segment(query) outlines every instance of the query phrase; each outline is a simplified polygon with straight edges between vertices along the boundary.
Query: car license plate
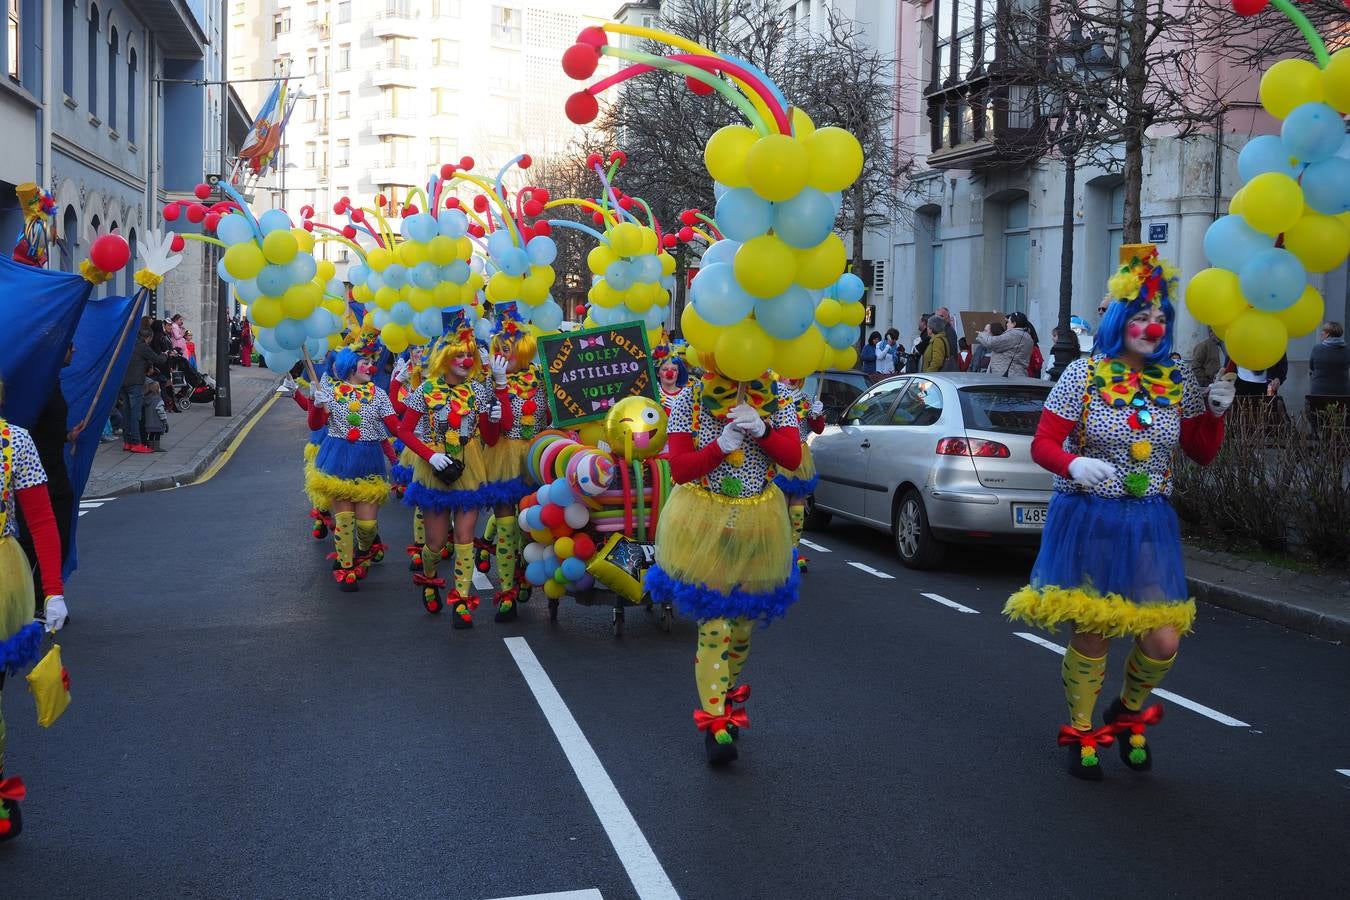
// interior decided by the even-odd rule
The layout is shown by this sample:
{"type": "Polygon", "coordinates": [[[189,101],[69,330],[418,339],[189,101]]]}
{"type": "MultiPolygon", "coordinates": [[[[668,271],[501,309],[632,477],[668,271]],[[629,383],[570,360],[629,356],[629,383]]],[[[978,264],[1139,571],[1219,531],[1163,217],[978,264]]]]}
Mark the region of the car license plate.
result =
{"type": "Polygon", "coordinates": [[[1048,506],[1044,504],[1013,504],[1012,508],[1014,528],[1043,529],[1046,519],[1048,506]]]}

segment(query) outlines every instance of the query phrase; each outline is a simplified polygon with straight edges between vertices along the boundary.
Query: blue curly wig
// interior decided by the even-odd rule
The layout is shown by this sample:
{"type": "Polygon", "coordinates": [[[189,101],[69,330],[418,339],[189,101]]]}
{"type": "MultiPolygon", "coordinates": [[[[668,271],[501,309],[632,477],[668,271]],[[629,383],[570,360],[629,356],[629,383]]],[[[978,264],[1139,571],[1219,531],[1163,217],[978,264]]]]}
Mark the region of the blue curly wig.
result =
{"type": "Polygon", "coordinates": [[[344,348],[336,353],[332,365],[334,376],[339,380],[345,381],[351,376],[362,357],[356,352],[349,348],[344,348]]]}

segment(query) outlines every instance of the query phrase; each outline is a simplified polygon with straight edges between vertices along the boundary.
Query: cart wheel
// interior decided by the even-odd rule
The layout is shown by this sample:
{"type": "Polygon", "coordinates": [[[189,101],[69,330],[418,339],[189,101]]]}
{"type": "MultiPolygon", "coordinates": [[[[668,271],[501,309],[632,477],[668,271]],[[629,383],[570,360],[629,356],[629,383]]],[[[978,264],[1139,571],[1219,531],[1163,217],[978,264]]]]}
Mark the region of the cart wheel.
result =
{"type": "Polygon", "coordinates": [[[674,617],[673,608],[670,603],[663,603],[659,623],[660,631],[668,633],[672,630],[674,617]]]}
{"type": "Polygon", "coordinates": [[[548,602],[549,612],[549,618],[551,622],[557,622],[560,603],[558,599],[550,598],[548,602]]]}
{"type": "Polygon", "coordinates": [[[188,398],[184,398],[178,401],[180,411],[186,412],[191,406],[191,400],[188,398]]]}
{"type": "Polygon", "coordinates": [[[624,608],[615,606],[613,614],[612,629],[613,636],[616,638],[622,637],[624,630],[624,608]]]}

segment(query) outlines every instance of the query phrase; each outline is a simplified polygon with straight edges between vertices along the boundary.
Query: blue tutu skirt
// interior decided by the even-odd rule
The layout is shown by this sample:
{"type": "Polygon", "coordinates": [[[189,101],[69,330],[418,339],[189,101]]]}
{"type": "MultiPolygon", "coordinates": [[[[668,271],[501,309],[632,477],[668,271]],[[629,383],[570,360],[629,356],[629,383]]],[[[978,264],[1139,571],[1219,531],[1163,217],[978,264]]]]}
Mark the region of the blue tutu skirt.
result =
{"type": "Polygon", "coordinates": [[[1039,554],[1028,586],[1012,596],[1004,609],[1006,616],[1052,630],[1065,621],[1074,623],[1075,630],[1114,637],[1142,634],[1167,625],[1189,633],[1195,617],[1195,602],[1189,599],[1177,517],[1166,497],[1157,496],[1144,498],[1104,498],[1081,492],[1057,492],[1051,499],[1039,554]]]}
{"type": "Polygon", "coordinates": [[[313,471],[308,475],[306,486],[312,501],[322,509],[334,500],[361,503],[381,504],[387,499],[389,484],[387,478],[386,459],[380,441],[352,441],[329,435],[320,446],[313,471]]]}

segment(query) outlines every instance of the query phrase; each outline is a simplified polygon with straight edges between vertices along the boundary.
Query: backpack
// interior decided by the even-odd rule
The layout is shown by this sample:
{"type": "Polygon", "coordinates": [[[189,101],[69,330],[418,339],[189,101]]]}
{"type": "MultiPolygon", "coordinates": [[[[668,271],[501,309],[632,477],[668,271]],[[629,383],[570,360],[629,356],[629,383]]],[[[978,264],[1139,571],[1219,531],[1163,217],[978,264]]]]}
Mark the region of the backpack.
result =
{"type": "Polygon", "coordinates": [[[1038,345],[1033,345],[1027,370],[1028,376],[1032,378],[1040,378],[1042,368],[1044,363],[1044,359],[1038,345]]]}

